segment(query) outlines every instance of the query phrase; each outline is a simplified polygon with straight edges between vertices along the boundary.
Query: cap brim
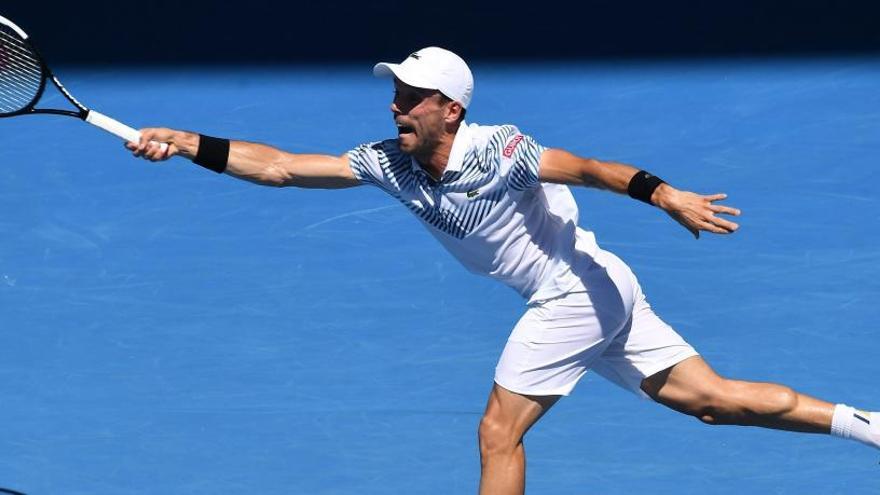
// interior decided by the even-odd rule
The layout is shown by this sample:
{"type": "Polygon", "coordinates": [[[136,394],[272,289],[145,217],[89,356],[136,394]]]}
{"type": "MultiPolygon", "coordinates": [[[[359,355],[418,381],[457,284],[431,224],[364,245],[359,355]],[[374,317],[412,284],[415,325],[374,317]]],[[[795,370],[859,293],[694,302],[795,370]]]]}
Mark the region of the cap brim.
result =
{"type": "Polygon", "coordinates": [[[399,64],[388,63],[382,62],[375,65],[373,69],[373,75],[376,77],[388,77],[394,75],[394,68],[399,67],[399,64]]]}
{"type": "Polygon", "coordinates": [[[401,64],[387,63],[382,62],[375,65],[373,69],[373,75],[377,77],[395,77],[407,85],[418,88],[431,89],[438,89],[435,84],[429,82],[411,70],[407,70],[401,64]]]}

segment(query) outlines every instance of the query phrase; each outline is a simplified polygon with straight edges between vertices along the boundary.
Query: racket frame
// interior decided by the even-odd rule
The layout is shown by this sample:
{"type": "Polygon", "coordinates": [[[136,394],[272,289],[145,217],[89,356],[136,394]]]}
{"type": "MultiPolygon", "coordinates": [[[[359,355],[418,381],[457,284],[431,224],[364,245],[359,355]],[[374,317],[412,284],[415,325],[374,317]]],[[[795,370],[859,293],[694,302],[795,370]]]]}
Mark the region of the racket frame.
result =
{"type": "Polygon", "coordinates": [[[10,28],[18,34],[23,42],[35,57],[40,69],[40,81],[38,89],[31,101],[24,107],[16,111],[2,114],[2,117],[9,117],[39,113],[72,116],[85,120],[90,110],[75,99],[60,82],[47,65],[42,55],[30,41],[26,32],[10,20],[0,15],[0,22],[10,28]],[[45,91],[49,79],[58,89],[77,109],[77,111],[59,109],[43,108],[35,108],[45,91]]]}
{"type": "MultiPolygon", "coordinates": [[[[33,99],[22,109],[0,115],[0,117],[10,117],[24,115],[49,114],[69,116],[78,118],[130,142],[138,142],[140,138],[140,132],[110,117],[88,108],[77,100],[63,85],[58,78],[54,75],[41,54],[31,42],[26,32],[10,20],[0,15],[0,22],[15,31],[21,38],[23,42],[35,57],[40,67],[41,80],[37,91],[33,99]],[[45,91],[49,79],[59,91],[77,110],[69,110],[46,108],[35,108],[45,91]]],[[[163,151],[168,148],[166,143],[157,143],[163,151]]]]}

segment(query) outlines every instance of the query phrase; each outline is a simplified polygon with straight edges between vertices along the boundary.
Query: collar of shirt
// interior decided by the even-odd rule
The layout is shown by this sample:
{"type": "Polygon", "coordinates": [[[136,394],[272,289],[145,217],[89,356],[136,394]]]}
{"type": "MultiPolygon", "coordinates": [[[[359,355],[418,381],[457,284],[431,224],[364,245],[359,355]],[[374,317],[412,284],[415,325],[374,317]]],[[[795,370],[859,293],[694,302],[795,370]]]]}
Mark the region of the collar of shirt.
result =
{"type": "MultiPolygon", "coordinates": [[[[445,178],[452,174],[460,172],[466,155],[470,148],[472,143],[472,134],[471,130],[466,122],[462,120],[455,135],[448,160],[442,176],[440,182],[445,178]]],[[[424,170],[415,158],[411,158],[411,165],[413,170],[419,174],[433,180],[424,170]]]]}

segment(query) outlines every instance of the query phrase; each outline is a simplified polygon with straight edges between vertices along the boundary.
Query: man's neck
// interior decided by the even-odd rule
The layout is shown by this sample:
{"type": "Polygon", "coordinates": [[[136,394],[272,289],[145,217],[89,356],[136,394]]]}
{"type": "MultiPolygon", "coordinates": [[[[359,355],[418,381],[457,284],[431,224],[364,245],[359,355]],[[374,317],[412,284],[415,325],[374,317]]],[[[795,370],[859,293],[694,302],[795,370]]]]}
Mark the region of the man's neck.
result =
{"type": "Polygon", "coordinates": [[[441,145],[434,149],[430,156],[413,156],[417,161],[423,170],[427,173],[434,179],[439,182],[448,164],[451,145],[441,145]]]}
{"type": "Polygon", "coordinates": [[[444,135],[438,144],[429,154],[421,155],[413,155],[423,170],[431,176],[435,181],[440,181],[445,170],[448,164],[456,132],[444,135]]]}

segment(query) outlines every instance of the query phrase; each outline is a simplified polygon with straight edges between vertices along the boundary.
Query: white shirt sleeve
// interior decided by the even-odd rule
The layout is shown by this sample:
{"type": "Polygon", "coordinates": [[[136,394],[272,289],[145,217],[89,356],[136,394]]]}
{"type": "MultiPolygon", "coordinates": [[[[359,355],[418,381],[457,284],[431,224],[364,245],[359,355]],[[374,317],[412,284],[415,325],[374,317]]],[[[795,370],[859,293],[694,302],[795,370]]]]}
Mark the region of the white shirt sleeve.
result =
{"type": "Polygon", "coordinates": [[[541,155],[547,149],[531,137],[521,133],[515,126],[504,126],[504,132],[510,133],[504,144],[502,151],[503,158],[512,160],[512,164],[507,175],[509,185],[512,189],[522,191],[537,187],[540,183],[538,173],[541,155]]]}
{"type": "Polygon", "coordinates": [[[363,183],[382,187],[385,180],[385,175],[381,166],[382,155],[384,155],[383,142],[375,142],[363,144],[347,152],[351,169],[356,178],[363,183]]]}

